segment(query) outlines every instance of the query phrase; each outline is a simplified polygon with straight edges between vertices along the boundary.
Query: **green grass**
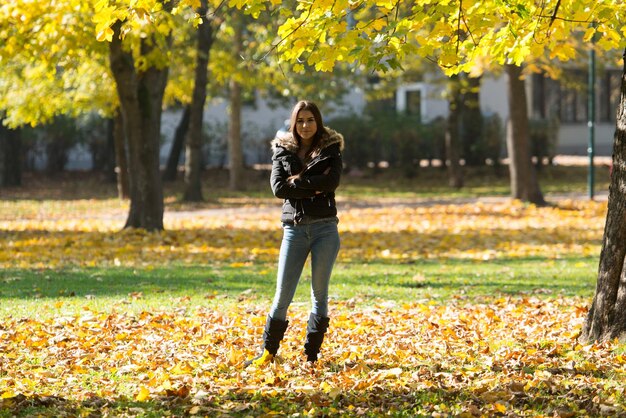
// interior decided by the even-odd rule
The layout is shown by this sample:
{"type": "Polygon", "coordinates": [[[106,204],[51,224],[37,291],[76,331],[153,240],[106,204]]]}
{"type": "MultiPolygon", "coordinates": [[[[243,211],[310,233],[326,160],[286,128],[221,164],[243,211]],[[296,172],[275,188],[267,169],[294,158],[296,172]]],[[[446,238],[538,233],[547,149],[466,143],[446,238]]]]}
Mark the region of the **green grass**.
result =
{"type": "MultiPolygon", "coordinates": [[[[276,270],[274,265],[256,263],[242,267],[220,266],[195,266],[173,265],[147,269],[133,268],[73,268],[57,270],[5,270],[0,272],[0,317],[41,315],[49,316],[74,313],[86,307],[100,311],[108,311],[112,309],[136,311],[190,306],[232,307],[243,301],[251,305],[268,306],[274,291],[276,270]]],[[[449,300],[461,300],[469,303],[507,296],[534,295],[541,297],[572,296],[592,297],[596,278],[597,261],[595,257],[572,257],[563,259],[529,258],[479,262],[463,260],[418,260],[408,264],[383,262],[359,263],[337,263],[331,283],[330,292],[331,300],[351,300],[361,305],[371,305],[388,301],[400,304],[414,301],[444,303],[449,300]]],[[[309,303],[310,274],[307,265],[294,300],[295,305],[309,303]]]]}

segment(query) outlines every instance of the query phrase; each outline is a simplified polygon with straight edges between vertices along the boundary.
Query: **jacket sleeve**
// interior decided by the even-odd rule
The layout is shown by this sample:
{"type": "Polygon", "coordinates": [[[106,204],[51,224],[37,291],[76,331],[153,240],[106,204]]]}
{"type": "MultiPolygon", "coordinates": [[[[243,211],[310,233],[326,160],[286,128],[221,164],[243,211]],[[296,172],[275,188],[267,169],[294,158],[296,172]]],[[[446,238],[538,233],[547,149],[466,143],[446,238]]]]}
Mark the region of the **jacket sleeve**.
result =
{"type": "Polygon", "coordinates": [[[338,152],[330,158],[330,163],[328,173],[316,175],[305,175],[301,178],[295,181],[295,185],[300,188],[322,192],[333,192],[336,190],[340,183],[341,174],[343,169],[341,154],[338,152]]]}
{"type": "Polygon", "coordinates": [[[305,189],[297,186],[293,183],[287,181],[290,175],[284,167],[281,158],[277,158],[276,153],[272,159],[272,168],[270,180],[272,191],[275,197],[285,199],[292,199],[307,198],[315,196],[315,190],[305,189]]]}

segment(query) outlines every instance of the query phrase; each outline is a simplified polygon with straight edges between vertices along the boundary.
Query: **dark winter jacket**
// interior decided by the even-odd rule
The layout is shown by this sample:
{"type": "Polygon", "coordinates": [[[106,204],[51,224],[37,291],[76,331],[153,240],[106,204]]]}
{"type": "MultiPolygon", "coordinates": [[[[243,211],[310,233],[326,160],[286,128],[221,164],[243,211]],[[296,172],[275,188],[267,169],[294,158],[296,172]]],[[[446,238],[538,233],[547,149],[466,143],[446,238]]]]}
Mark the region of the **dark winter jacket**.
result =
{"type": "Polygon", "coordinates": [[[344,146],[343,136],[331,129],[325,128],[327,133],[321,140],[319,147],[319,153],[304,166],[297,154],[299,148],[297,140],[289,132],[275,138],[271,143],[273,154],[272,160],[271,187],[275,196],[284,199],[281,221],[295,224],[323,218],[334,218],[337,214],[335,199],[335,190],[339,185],[342,169],[342,159],[341,152],[344,146]],[[297,174],[301,175],[293,182],[289,182],[287,178],[297,174]]]}

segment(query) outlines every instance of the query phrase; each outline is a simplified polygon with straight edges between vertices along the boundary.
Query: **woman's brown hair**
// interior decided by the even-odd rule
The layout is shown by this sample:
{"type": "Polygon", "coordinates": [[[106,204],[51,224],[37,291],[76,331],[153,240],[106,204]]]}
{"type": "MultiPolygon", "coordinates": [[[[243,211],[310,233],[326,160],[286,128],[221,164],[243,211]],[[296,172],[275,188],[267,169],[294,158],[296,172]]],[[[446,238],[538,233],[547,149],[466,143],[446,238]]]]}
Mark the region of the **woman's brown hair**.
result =
{"type": "Polygon", "coordinates": [[[296,124],[299,112],[305,110],[310,111],[313,115],[316,123],[317,129],[316,133],[314,134],[312,143],[307,155],[309,158],[315,155],[317,151],[322,138],[327,134],[323,122],[321,113],[318,107],[314,102],[304,100],[300,100],[294,107],[291,114],[289,130],[292,134],[299,144],[301,144],[301,137],[297,134],[296,124]]]}

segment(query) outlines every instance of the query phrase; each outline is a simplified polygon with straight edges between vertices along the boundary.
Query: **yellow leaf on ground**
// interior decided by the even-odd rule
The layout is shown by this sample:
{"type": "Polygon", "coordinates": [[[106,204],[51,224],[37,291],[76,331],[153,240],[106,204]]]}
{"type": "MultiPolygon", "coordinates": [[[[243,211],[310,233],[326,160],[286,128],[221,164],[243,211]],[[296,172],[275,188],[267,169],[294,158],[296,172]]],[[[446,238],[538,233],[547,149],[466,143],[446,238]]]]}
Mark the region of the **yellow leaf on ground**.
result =
{"type": "Polygon", "coordinates": [[[18,395],[14,392],[10,390],[2,393],[2,395],[0,395],[0,399],[7,399],[12,398],[17,396],[18,395]]]}
{"type": "Polygon", "coordinates": [[[494,404],[494,408],[497,412],[504,413],[506,412],[507,408],[506,406],[498,402],[494,404]]]}
{"type": "Polygon", "coordinates": [[[136,394],[135,400],[141,402],[142,402],[148,399],[150,395],[150,391],[147,388],[143,387],[142,387],[137,395],[136,394]]]}

